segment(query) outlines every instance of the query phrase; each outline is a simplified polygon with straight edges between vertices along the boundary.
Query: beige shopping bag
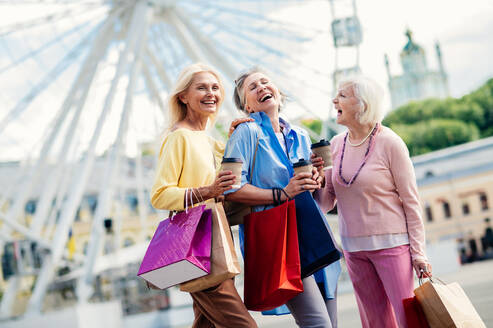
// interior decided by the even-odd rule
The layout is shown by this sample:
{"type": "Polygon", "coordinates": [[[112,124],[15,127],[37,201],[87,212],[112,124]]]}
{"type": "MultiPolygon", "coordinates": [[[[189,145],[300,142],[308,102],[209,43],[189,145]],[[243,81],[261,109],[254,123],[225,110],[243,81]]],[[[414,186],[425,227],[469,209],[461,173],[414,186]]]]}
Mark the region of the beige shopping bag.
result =
{"type": "Polygon", "coordinates": [[[240,273],[240,264],[236,254],[230,229],[223,207],[221,203],[207,203],[206,208],[212,209],[213,219],[212,238],[211,271],[208,275],[181,284],[179,290],[189,292],[197,292],[217,285],[224,281],[233,277],[240,273]]]}
{"type": "Polygon", "coordinates": [[[423,310],[428,321],[430,328],[486,328],[486,326],[463,290],[458,283],[446,284],[434,278],[414,290],[415,295],[423,310]]]}

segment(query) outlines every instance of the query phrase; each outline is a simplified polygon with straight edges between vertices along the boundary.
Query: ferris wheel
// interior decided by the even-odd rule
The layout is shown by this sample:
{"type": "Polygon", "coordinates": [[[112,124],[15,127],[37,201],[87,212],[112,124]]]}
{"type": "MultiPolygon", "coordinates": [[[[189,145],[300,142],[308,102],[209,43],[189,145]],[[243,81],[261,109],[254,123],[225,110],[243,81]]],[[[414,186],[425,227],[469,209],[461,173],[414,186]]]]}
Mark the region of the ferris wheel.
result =
{"type": "MultiPolygon", "coordinates": [[[[232,82],[239,70],[255,65],[263,66],[282,84],[288,96],[300,105],[301,115],[318,116],[295,97],[297,89],[310,87],[310,82],[289,74],[301,67],[320,75],[324,74],[300,60],[296,54],[305,44],[324,31],[302,27],[265,14],[286,6],[286,1],[244,1],[222,0],[215,1],[175,0],[14,0],[0,2],[4,23],[0,28],[0,149],[9,149],[12,157],[20,161],[19,168],[9,179],[9,186],[0,190],[0,246],[18,238],[33,241],[45,252],[40,268],[27,273],[36,277],[26,313],[41,312],[43,299],[58,267],[65,261],[68,236],[86,192],[98,158],[104,158],[104,165],[97,190],[97,207],[92,218],[91,236],[86,255],[80,262],[81,273],[77,290],[79,300],[86,301],[90,297],[94,262],[100,252],[103,221],[108,215],[111,205],[123,188],[117,176],[123,171],[128,153],[134,151],[139,215],[143,226],[147,216],[141,146],[159,135],[166,120],[164,113],[166,96],[178,74],[188,64],[199,61],[209,63],[219,69],[225,78],[227,94],[232,94],[232,82]],[[36,198],[35,208],[29,221],[22,215],[32,197],[36,198]]],[[[20,278],[14,276],[8,282],[0,307],[0,315],[8,317],[20,284],[20,278]]],[[[220,137],[224,127],[237,113],[229,96],[213,133],[220,137]]],[[[289,5],[302,1],[287,1],[289,5]]],[[[321,90],[328,97],[329,91],[321,90]]]]}
{"type": "MultiPolygon", "coordinates": [[[[359,63],[360,55],[360,51],[359,47],[362,42],[362,28],[357,13],[357,9],[356,0],[329,0],[332,19],[331,24],[331,29],[334,51],[334,67],[332,71],[332,97],[336,94],[339,82],[346,77],[362,73],[359,63]]],[[[330,116],[327,122],[323,127],[327,130],[322,131],[324,135],[333,135],[341,129],[334,122],[334,117],[330,116]]]]}

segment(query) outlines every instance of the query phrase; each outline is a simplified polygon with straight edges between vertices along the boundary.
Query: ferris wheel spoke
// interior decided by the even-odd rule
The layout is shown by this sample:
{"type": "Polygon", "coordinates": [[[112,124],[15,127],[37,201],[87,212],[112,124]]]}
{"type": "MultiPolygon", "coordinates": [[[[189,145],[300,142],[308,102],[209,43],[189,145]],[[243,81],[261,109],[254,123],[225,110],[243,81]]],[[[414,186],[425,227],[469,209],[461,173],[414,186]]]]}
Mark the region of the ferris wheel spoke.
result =
{"type": "MultiPolygon", "coordinates": [[[[294,34],[293,38],[300,35],[298,31],[302,30],[306,33],[307,32],[315,33],[312,37],[316,35],[326,33],[325,30],[304,26],[298,25],[291,21],[283,21],[276,19],[271,18],[264,15],[253,12],[245,9],[241,9],[236,6],[231,7],[227,6],[222,6],[216,3],[215,2],[214,7],[223,14],[226,14],[232,16],[236,19],[239,17],[244,17],[250,20],[254,20],[255,22],[251,24],[250,29],[254,25],[259,23],[264,25],[268,23],[271,28],[273,26],[280,31],[286,31],[291,34],[294,34]]],[[[200,14],[200,8],[204,8],[203,6],[199,8],[197,6],[189,5],[186,7],[196,11],[196,13],[200,14]]],[[[269,33],[268,30],[263,32],[269,33]]]]}
{"type": "MultiPolygon", "coordinates": [[[[133,32],[129,36],[133,42],[128,42],[126,50],[122,54],[121,58],[123,61],[118,63],[125,64],[128,52],[132,53],[134,60],[130,65],[129,80],[126,91],[124,103],[121,116],[116,139],[105,164],[105,174],[101,184],[98,199],[98,206],[93,221],[89,244],[88,255],[85,259],[83,271],[83,275],[78,282],[78,290],[89,288],[92,284],[92,274],[96,258],[99,251],[101,238],[100,227],[104,218],[107,217],[109,209],[109,203],[116,188],[115,182],[117,169],[121,161],[119,160],[122,154],[122,147],[128,131],[128,127],[129,119],[133,109],[132,100],[139,71],[139,62],[143,52],[145,38],[137,39],[146,29],[148,23],[145,17],[148,9],[145,2],[141,2],[137,3],[134,18],[133,16],[129,27],[133,32]]],[[[84,302],[90,297],[91,293],[81,293],[80,297],[84,302]]],[[[119,65],[119,68],[124,67],[119,65]]]]}
{"type": "MultiPolygon", "coordinates": [[[[157,52],[153,53],[155,58],[161,58],[160,62],[167,67],[167,71],[171,71],[171,76],[176,76],[184,63],[188,57],[188,54],[182,49],[179,50],[176,44],[180,42],[175,30],[172,28],[163,24],[159,24],[152,29],[152,35],[153,41],[152,43],[157,52]]],[[[169,88],[171,88],[171,83],[164,84],[169,88]]],[[[171,77],[169,73],[167,77],[171,77]]]]}
{"type": "Polygon", "coordinates": [[[153,66],[156,71],[159,78],[160,78],[161,82],[168,90],[171,89],[172,83],[172,81],[169,75],[163,67],[168,67],[162,64],[162,63],[153,52],[149,47],[144,51],[148,59],[149,58],[153,66]]]}
{"type": "Polygon", "coordinates": [[[68,19],[72,19],[77,16],[91,12],[91,8],[94,9],[100,9],[100,7],[92,6],[84,6],[83,10],[79,10],[71,9],[58,13],[50,14],[43,17],[36,18],[32,20],[14,24],[2,27],[0,27],[0,37],[2,37],[22,31],[29,29],[36,28],[49,24],[62,21],[68,19]]]}
{"type": "Polygon", "coordinates": [[[85,0],[70,0],[66,1],[62,0],[0,0],[0,5],[26,5],[55,4],[65,5],[84,4],[101,4],[105,1],[103,0],[99,1],[89,0],[91,1],[85,0]]]}
{"type": "MultiPolygon", "coordinates": [[[[213,65],[221,69],[223,73],[230,81],[234,80],[236,72],[236,68],[232,65],[228,59],[220,54],[208,41],[206,36],[190,22],[189,17],[182,9],[174,8],[172,12],[176,15],[170,15],[175,21],[174,23],[178,30],[184,34],[181,36],[184,42],[194,42],[193,44],[200,45],[200,49],[203,49],[205,56],[204,58],[208,58],[213,65]]],[[[238,114],[230,98],[225,98],[225,108],[234,116],[238,114]]]]}
{"type": "Polygon", "coordinates": [[[151,98],[152,99],[156,102],[160,109],[164,111],[165,109],[164,103],[160,95],[159,96],[159,91],[156,85],[155,84],[153,79],[149,70],[147,61],[143,58],[141,68],[144,79],[145,84],[151,98]]]}
{"type": "Polygon", "coordinates": [[[29,59],[36,56],[53,45],[59,42],[80,31],[91,24],[91,20],[89,20],[84,23],[77,26],[59,35],[36,49],[31,51],[15,61],[15,62],[9,65],[0,68],[0,75],[8,71],[29,59]]]}
{"type": "Polygon", "coordinates": [[[96,31],[98,31],[101,25],[101,24],[95,28],[67,54],[62,58],[60,62],[41,79],[20,101],[0,122],[0,135],[8,125],[10,123],[21,115],[28,107],[33,100],[59,78],[59,76],[77,60],[81,54],[85,46],[91,41],[94,36],[96,31]]]}

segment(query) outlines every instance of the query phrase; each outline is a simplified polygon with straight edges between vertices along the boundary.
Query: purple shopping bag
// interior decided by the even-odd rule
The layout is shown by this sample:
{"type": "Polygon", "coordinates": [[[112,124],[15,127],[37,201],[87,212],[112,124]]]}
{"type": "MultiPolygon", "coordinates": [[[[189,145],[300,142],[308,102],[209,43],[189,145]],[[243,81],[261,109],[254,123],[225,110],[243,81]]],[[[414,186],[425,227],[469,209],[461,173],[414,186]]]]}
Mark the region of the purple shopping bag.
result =
{"type": "Polygon", "coordinates": [[[187,212],[181,212],[170,218],[161,221],[148,247],[145,255],[142,261],[138,274],[142,278],[161,289],[165,289],[180,283],[206,275],[210,272],[211,264],[212,212],[210,209],[205,209],[205,205],[190,208],[187,212]]]}

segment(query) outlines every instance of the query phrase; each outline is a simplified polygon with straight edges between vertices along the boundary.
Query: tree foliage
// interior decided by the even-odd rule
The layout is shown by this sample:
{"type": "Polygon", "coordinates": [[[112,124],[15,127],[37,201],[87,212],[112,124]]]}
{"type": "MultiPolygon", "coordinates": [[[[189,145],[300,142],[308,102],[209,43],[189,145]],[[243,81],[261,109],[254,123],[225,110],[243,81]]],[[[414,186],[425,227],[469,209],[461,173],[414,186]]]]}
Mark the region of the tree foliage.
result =
{"type": "Polygon", "coordinates": [[[382,123],[390,127],[404,139],[412,156],[475,140],[481,137],[493,136],[493,79],[489,79],[481,88],[459,99],[449,98],[443,100],[437,99],[429,99],[411,102],[391,112],[382,123]]]}

